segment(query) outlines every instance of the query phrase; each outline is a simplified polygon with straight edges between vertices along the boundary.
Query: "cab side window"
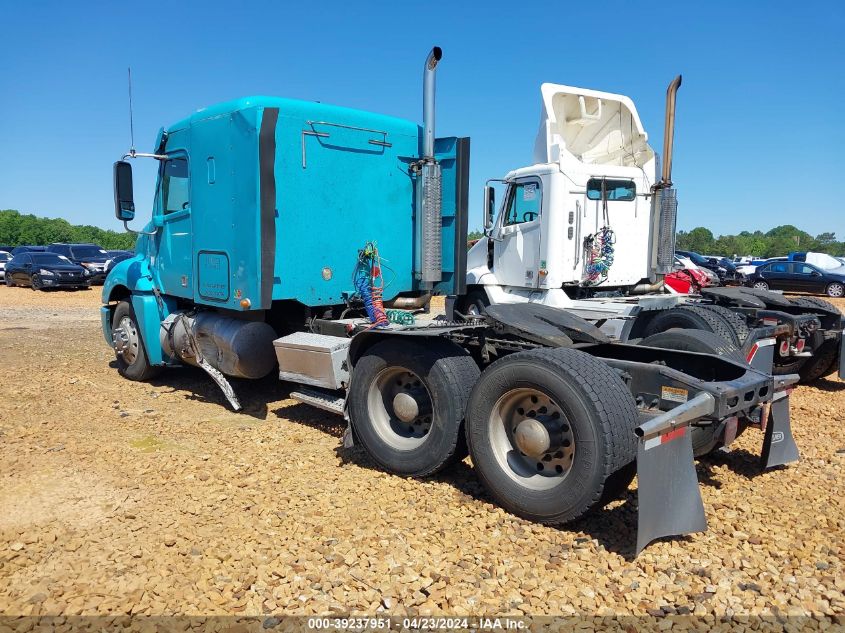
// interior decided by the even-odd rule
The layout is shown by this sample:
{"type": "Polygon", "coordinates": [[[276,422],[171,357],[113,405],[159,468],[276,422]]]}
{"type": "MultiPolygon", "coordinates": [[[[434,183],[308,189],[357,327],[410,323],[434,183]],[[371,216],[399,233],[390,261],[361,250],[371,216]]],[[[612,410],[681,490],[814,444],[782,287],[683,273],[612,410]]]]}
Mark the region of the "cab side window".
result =
{"type": "Polygon", "coordinates": [[[503,226],[508,226],[535,220],[539,217],[541,208],[541,188],[539,182],[520,182],[510,185],[503,221],[503,226]]]}
{"type": "Polygon", "coordinates": [[[166,160],[162,168],[161,186],[162,200],[162,210],[165,215],[188,208],[190,204],[188,163],[186,158],[174,158],[166,160]]]}

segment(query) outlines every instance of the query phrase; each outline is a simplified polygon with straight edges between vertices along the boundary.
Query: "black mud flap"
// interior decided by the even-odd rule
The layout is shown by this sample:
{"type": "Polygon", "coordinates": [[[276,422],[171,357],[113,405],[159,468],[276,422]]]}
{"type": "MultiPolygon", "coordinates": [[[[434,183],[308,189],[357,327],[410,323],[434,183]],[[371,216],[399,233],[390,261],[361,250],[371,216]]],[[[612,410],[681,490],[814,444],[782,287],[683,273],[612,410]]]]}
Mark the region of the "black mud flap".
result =
{"type": "Polygon", "coordinates": [[[839,366],[838,377],[841,379],[845,379],[845,332],[841,333],[840,347],[839,366]]]}
{"type": "Polygon", "coordinates": [[[761,456],[761,462],[764,469],[780,466],[798,461],[800,457],[799,452],[791,431],[789,396],[791,389],[775,393],[775,398],[771,404],[764,432],[764,438],[761,456]]]}
{"type": "Polygon", "coordinates": [[[661,537],[706,531],[707,524],[696,473],[689,422],[713,412],[715,401],[710,394],[702,393],[686,403],[637,427],[636,432],[639,438],[637,460],[638,492],[638,527],[636,551],[637,555],[652,541],[661,537]]]}

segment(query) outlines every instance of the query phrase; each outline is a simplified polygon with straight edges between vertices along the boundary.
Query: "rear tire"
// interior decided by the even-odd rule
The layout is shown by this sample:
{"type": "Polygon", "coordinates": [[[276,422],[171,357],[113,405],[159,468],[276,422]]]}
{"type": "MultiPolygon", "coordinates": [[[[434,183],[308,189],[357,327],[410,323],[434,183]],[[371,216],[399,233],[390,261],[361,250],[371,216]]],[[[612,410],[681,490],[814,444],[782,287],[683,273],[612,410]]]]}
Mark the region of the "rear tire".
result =
{"type": "Polygon", "coordinates": [[[701,305],[700,307],[708,310],[722,317],[729,325],[732,328],[737,345],[740,347],[744,344],[750,332],[748,325],[744,316],[726,307],[717,305],[701,305]]]}
{"type": "Polygon", "coordinates": [[[767,282],[763,281],[757,281],[753,283],[752,287],[756,289],[761,290],[767,291],[769,290],[769,286],[767,282]]]}
{"type": "MultiPolygon", "coordinates": [[[[641,341],[640,345],[662,348],[713,354],[746,364],[745,359],[737,347],[721,337],[710,332],[696,330],[674,329],[668,331],[655,334],[641,341]]],[[[691,426],[691,437],[694,456],[701,457],[715,450],[721,443],[716,435],[717,425],[712,424],[704,427],[698,426],[691,426]]]]}
{"type": "MultiPolygon", "coordinates": [[[[838,340],[828,340],[823,343],[818,350],[813,350],[813,356],[807,359],[805,363],[795,369],[801,376],[801,384],[808,384],[820,378],[827,376],[836,372],[839,366],[840,344],[838,340]]],[[[796,305],[806,308],[811,311],[816,311],[820,310],[837,314],[842,316],[842,312],[832,303],[818,297],[791,297],[790,301],[796,305]]]]}
{"type": "Polygon", "coordinates": [[[147,381],[159,373],[160,367],[152,366],[149,362],[144,343],[134,310],[130,302],[122,300],[115,310],[112,322],[112,335],[114,340],[119,327],[126,335],[126,344],[123,352],[115,350],[116,360],[119,374],[125,378],[134,381],[147,381]]]}
{"type": "Polygon", "coordinates": [[[447,341],[430,340],[422,341],[409,340],[410,337],[392,337],[374,344],[356,363],[349,393],[349,414],[357,437],[368,453],[382,468],[397,475],[417,477],[431,476],[467,455],[462,425],[470,392],[480,373],[475,361],[462,349],[447,341]]]}
{"type": "Polygon", "coordinates": [[[634,430],[639,420],[633,397],[618,374],[601,361],[583,352],[565,348],[556,348],[514,353],[491,364],[483,373],[471,394],[467,411],[467,439],[473,464],[480,479],[492,497],[506,510],[530,520],[553,524],[576,520],[600,503],[606,490],[618,494],[620,481],[610,482],[615,472],[628,468],[618,479],[626,479],[636,458],[637,443],[634,430]]]}
{"type": "Polygon", "coordinates": [[[837,298],[841,298],[845,293],[845,286],[841,283],[835,282],[828,285],[826,290],[826,294],[831,297],[837,298]]]}
{"type": "Polygon", "coordinates": [[[734,329],[730,323],[718,313],[703,306],[688,304],[690,305],[680,305],[660,313],[652,319],[645,331],[643,336],[649,336],[676,328],[707,331],[715,334],[738,347],[740,343],[734,329]]]}

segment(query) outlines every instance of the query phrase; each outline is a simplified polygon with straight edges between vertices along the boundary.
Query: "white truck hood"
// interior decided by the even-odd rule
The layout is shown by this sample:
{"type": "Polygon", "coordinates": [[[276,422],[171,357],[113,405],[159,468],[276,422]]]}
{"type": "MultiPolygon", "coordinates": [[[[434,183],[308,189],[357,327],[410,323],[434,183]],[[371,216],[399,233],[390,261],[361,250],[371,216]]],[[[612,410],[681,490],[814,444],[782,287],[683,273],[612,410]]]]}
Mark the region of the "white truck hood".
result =
{"type": "Polygon", "coordinates": [[[551,163],[577,161],[583,164],[624,166],[643,168],[654,159],[654,152],[648,144],[648,136],[644,129],[632,100],[622,95],[556,84],[546,83],[541,85],[542,105],[540,124],[534,152],[534,163],[551,163]]]}

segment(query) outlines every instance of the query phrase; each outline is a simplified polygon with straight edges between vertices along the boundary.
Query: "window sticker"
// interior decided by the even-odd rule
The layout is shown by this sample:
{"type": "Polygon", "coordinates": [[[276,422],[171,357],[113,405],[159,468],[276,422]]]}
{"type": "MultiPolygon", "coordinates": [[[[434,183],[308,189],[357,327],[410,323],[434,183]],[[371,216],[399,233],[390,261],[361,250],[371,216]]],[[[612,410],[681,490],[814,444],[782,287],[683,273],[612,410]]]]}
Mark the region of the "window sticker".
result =
{"type": "Polygon", "coordinates": [[[523,190],[523,201],[528,201],[536,199],[536,183],[530,183],[524,185],[523,190]]]}

